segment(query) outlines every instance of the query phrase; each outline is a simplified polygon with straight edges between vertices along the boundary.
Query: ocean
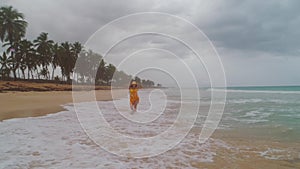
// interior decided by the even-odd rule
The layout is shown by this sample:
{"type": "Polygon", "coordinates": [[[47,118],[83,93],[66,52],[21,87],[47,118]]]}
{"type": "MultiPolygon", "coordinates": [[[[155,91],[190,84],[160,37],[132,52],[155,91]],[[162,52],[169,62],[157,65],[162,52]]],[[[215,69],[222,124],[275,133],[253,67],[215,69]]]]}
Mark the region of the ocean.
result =
{"type": "Polygon", "coordinates": [[[238,128],[242,129],[245,128],[249,129],[250,128],[260,134],[270,139],[274,139],[280,141],[293,141],[300,140],[300,86],[260,86],[258,87],[228,87],[227,92],[226,107],[222,119],[221,126],[229,128],[238,128]]]}
{"type": "MultiPolygon", "coordinates": [[[[193,100],[193,98],[185,98],[184,100],[190,99],[190,101],[200,102],[203,107],[211,104],[211,91],[213,90],[217,93],[226,93],[225,108],[223,112],[222,118],[218,126],[218,129],[224,129],[229,130],[240,129],[251,130],[259,136],[259,135],[280,141],[296,141],[300,140],[300,86],[252,86],[250,87],[233,87],[209,89],[210,88],[192,89],[184,89],[184,92],[193,93],[198,92],[200,93],[200,97],[193,100]]],[[[170,99],[178,100],[182,99],[179,92],[174,92],[175,89],[171,89],[168,91],[171,95],[170,99]]],[[[201,126],[204,122],[204,118],[198,118],[196,124],[201,126]]],[[[199,116],[204,115],[205,117],[208,115],[200,111],[199,116]]]]}
{"type": "MultiPolygon", "coordinates": [[[[139,91],[140,101],[137,112],[130,111],[128,104],[128,97],[112,101],[84,102],[75,104],[71,103],[63,106],[68,110],[42,117],[35,117],[6,120],[0,123],[0,168],[277,168],[300,168],[300,87],[294,86],[282,86],[278,87],[230,87],[226,89],[219,88],[215,89],[187,89],[179,90],[174,88],[164,89],[148,89],[139,91]],[[211,90],[218,92],[226,92],[225,108],[220,117],[220,122],[216,119],[218,125],[212,136],[203,143],[199,143],[199,137],[205,123],[211,103],[211,90]],[[200,110],[195,114],[193,110],[200,110]],[[200,97],[196,97],[198,92],[200,97]]],[[[217,100],[217,105],[222,103],[217,100]]]]}

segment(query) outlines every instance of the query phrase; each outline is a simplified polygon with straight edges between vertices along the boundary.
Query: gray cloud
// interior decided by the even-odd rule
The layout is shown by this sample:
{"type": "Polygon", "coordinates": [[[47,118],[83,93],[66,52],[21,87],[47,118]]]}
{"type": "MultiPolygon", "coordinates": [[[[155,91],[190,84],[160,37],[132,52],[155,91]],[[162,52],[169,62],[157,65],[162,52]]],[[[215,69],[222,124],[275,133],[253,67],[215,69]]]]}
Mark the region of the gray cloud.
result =
{"type": "MultiPolygon", "coordinates": [[[[298,75],[292,73],[292,71],[300,71],[293,62],[298,61],[295,56],[299,56],[300,32],[300,1],[296,0],[276,0],[270,1],[248,0],[243,1],[237,0],[220,0],[212,1],[200,0],[182,1],[178,0],[168,1],[161,1],[157,0],[151,1],[130,0],[124,1],[96,0],[25,0],[4,0],[4,4],[12,5],[25,15],[26,19],[29,23],[27,34],[27,38],[33,39],[42,31],[49,32],[50,37],[56,41],[79,41],[83,43],[97,30],[109,22],[122,16],[138,12],[156,11],[169,13],[184,18],[198,26],[210,39],[217,48],[224,62],[225,68],[230,84],[252,84],[251,80],[241,78],[247,76],[255,76],[253,83],[260,84],[268,84],[268,80],[262,80],[270,77],[273,72],[283,71],[280,76],[269,81],[270,84],[279,84],[300,83],[300,79],[298,75]],[[246,71],[243,67],[248,67],[249,63],[257,63],[258,70],[263,71],[267,65],[262,63],[269,59],[277,60],[278,56],[282,58],[290,59],[286,62],[275,62],[269,70],[265,70],[266,73],[257,71],[246,71]],[[241,59],[246,57],[254,57],[254,60],[241,59]],[[275,64],[286,63],[279,68],[275,64]],[[294,69],[288,69],[291,65],[294,69]]],[[[177,53],[183,58],[189,58],[190,52],[181,49],[179,43],[152,37],[130,39],[115,50],[115,55],[121,54],[130,45],[135,44],[137,49],[142,46],[161,47],[177,53]]],[[[190,32],[183,27],[179,27],[186,36],[193,36],[193,32],[190,32]]],[[[118,27],[118,31],[122,31],[122,27],[118,27]]],[[[163,22],[156,24],[158,25],[164,24],[163,22]]],[[[150,24],[144,26],[156,26],[150,24]]],[[[171,30],[177,28],[167,28],[171,30]]]]}
{"type": "MultiPolygon", "coordinates": [[[[254,50],[268,52],[278,55],[299,55],[300,53],[298,49],[300,30],[298,28],[300,25],[300,12],[298,8],[300,5],[299,1],[244,1],[240,2],[236,1],[229,1],[234,3],[222,4],[215,13],[217,13],[214,18],[206,23],[203,29],[218,46],[229,48],[245,50],[254,50]]],[[[201,20],[199,25],[201,28],[201,20]]]]}
{"type": "Polygon", "coordinates": [[[45,31],[49,32],[52,38],[59,41],[68,40],[85,42],[90,35],[103,25],[115,19],[125,15],[137,12],[154,11],[164,12],[184,17],[194,23],[207,34],[212,41],[219,47],[246,50],[254,50],[268,52],[278,55],[299,55],[300,52],[298,46],[300,42],[300,12],[298,8],[300,5],[300,1],[295,0],[281,1],[283,0],[265,1],[256,1],[250,0],[242,1],[236,0],[208,2],[206,1],[150,1],[145,1],[133,0],[127,1],[91,0],[87,1],[83,0],[57,0],[53,1],[45,0],[31,0],[27,1],[15,0],[6,0],[4,4],[11,4],[24,13],[29,23],[28,34],[28,38],[35,38],[40,31],[45,31]]]}

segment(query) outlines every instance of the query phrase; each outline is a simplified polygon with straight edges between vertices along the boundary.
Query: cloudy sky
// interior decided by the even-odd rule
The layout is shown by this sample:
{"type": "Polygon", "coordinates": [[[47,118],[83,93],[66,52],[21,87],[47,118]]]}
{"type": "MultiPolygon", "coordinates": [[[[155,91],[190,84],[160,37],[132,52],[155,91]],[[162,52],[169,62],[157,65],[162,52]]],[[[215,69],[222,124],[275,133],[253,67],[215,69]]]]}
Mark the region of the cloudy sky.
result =
{"type": "MultiPolygon", "coordinates": [[[[299,11],[300,1],[296,0],[272,0],[268,1],[252,0],[219,0],[211,1],[203,0],[185,1],[181,0],[151,1],[131,0],[121,1],[98,0],[4,0],[4,5],[11,5],[23,13],[29,24],[26,37],[33,40],[40,32],[48,32],[52,39],[59,42],[66,41],[78,41],[84,44],[88,41],[88,46],[100,53],[104,54],[100,46],[106,46],[102,43],[117,43],[120,33],[135,30],[147,30],[164,31],[169,30],[170,34],[188,38],[192,44],[204,40],[188,24],[184,25],[182,20],[175,21],[158,17],[150,19],[145,18],[133,19],[127,24],[116,24],[111,27],[112,34],[94,34],[99,28],[120,17],[139,12],[160,12],[177,16],[190,22],[199,28],[209,39],[218,52],[225,71],[227,84],[231,86],[250,85],[300,85],[300,9],[299,11]]],[[[134,63],[142,67],[154,65],[165,65],[165,68],[174,68],[169,70],[176,80],[182,81],[193,77],[185,75],[184,64],[191,69],[200,85],[209,85],[209,71],[213,74],[221,69],[219,64],[211,64],[208,71],[201,61],[193,60],[196,56],[180,42],[168,37],[147,34],[142,36],[134,36],[128,39],[121,39],[122,43],[113,48],[108,56],[107,60],[117,65],[120,63],[120,59],[132,55],[126,62],[134,63]],[[146,50],[148,47],[154,50],[146,50]],[[182,68],[178,69],[181,63],[182,68]],[[178,56],[174,57],[172,53],[178,56]]],[[[154,72],[148,71],[141,76],[148,77],[161,81],[165,75],[158,75],[154,72]]],[[[216,59],[209,59],[211,53],[202,52],[202,57],[208,62],[216,62],[216,59]]],[[[137,70],[130,70],[130,66],[123,66],[124,71],[135,74],[137,70]]],[[[212,49],[206,42],[201,45],[203,51],[212,49]]]]}

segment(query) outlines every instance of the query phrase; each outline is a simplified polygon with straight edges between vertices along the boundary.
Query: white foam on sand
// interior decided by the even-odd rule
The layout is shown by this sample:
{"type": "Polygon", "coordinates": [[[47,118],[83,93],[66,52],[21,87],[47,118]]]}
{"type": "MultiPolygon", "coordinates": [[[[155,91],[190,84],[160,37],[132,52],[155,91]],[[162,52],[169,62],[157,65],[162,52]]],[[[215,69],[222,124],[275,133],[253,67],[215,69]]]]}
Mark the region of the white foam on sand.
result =
{"type": "MultiPolygon", "coordinates": [[[[199,133],[195,134],[191,133],[178,145],[171,150],[154,157],[138,159],[116,156],[102,149],[90,139],[82,129],[72,106],[67,104],[68,111],[65,111],[41,117],[34,117],[27,118],[6,120],[0,123],[0,168],[8,169],[21,168],[167,168],[193,168],[190,164],[194,162],[213,162],[216,150],[221,147],[226,148],[226,144],[220,140],[209,139],[205,144],[198,144],[199,133]]],[[[120,116],[116,116],[112,113],[114,110],[112,101],[97,102],[102,105],[102,109],[112,126],[116,127],[119,131],[127,134],[142,137],[151,134],[155,134],[166,126],[153,124],[151,129],[146,130],[142,127],[133,123],[129,123],[127,119],[120,116]]],[[[170,124],[173,117],[175,107],[170,106],[166,108],[168,113],[157,119],[158,124],[170,124]]],[[[85,103],[80,103],[81,107],[85,109],[86,112],[91,111],[89,106],[90,102],[85,103]]],[[[121,151],[124,145],[116,145],[115,148],[121,151]]],[[[128,101],[126,99],[122,101],[127,105],[128,101]]],[[[135,147],[142,150],[145,147],[135,147]]]]}
{"type": "Polygon", "coordinates": [[[230,100],[227,102],[234,104],[238,104],[253,103],[259,103],[264,101],[261,99],[236,99],[234,100],[230,100]]]}
{"type": "Polygon", "coordinates": [[[286,150],[276,149],[272,148],[268,148],[267,150],[260,152],[259,151],[260,156],[261,156],[267,159],[272,160],[277,160],[281,159],[282,160],[286,159],[290,159],[290,155],[288,151],[286,150]]]}

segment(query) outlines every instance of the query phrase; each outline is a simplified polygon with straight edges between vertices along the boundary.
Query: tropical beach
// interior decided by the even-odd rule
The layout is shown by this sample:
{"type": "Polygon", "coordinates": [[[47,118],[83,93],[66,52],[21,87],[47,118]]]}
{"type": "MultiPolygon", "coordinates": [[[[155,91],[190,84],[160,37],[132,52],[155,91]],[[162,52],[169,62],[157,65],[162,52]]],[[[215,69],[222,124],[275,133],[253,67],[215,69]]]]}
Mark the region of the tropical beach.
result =
{"type": "MultiPolygon", "coordinates": [[[[27,92],[9,91],[11,92],[0,93],[1,102],[0,121],[5,120],[13,118],[18,118],[31,117],[42,116],[53,113],[56,113],[64,110],[62,105],[73,102],[72,96],[72,92],[68,91],[52,91],[38,92],[30,91],[32,92],[27,92]]],[[[106,101],[112,99],[111,92],[110,90],[96,90],[96,99],[100,101],[106,101]]],[[[91,101],[91,98],[84,98],[84,94],[87,92],[81,91],[76,91],[83,95],[82,101],[91,101]]],[[[120,90],[120,96],[118,97],[124,96],[125,93],[120,90]]]]}
{"type": "Polygon", "coordinates": [[[255,0],[241,2],[236,0],[211,2],[193,1],[162,1],[141,2],[136,0],[113,2],[103,0],[90,2],[69,0],[61,1],[22,0],[4,1],[0,8],[0,169],[63,168],[154,168],[213,169],[217,168],[256,169],[300,169],[300,100],[299,33],[299,2],[276,0],[272,2],[262,2],[255,0]]]}
{"type": "MultiPolygon", "coordinates": [[[[44,103],[42,99],[40,104],[46,105],[41,109],[36,109],[37,112],[43,112],[40,117],[34,117],[37,114],[27,114],[23,112],[29,111],[23,99],[18,102],[21,106],[14,108],[15,113],[1,123],[1,142],[7,146],[1,148],[1,152],[6,155],[1,157],[2,164],[4,168],[12,168],[16,167],[27,168],[43,167],[44,168],[60,168],[67,167],[83,168],[87,167],[106,168],[129,168],[140,167],[153,168],[160,167],[201,168],[221,168],[225,166],[229,168],[299,168],[300,164],[299,157],[299,135],[297,130],[299,119],[295,115],[295,125],[289,126],[281,122],[277,122],[277,127],[273,128],[268,116],[260,115],[252,115],[243,122],[243,115],[240,115],[239,121],[243,127],[237,127],[238,124],[230,122],[235,115],[232,111],[226,111],[222,121],[218,128],[210,139],[203,144],[199,144],[197,139],[203,124],[203,118],[199,116],[195,125],[183,141],[171,150],[154,157],[137,159],[128,157],[122,157],[116,156],[102,149],[86,135],[77,120],[72,104],[64,104],[64,110],[51,114],[52,108],[47,107],[66,102],[70,102],[70,93],[62,92],[25,92],[17,93],[0,93],[15,98],[18,100],[18,94],[32,102],[36,101],[35,99],[43,97],[49,97],[44,103]],[[57,97],[50,96],[58,95],[62,98],[49,105],[49,101],[53,102],[57,97]],[[20,114],[33,117],[24,118],[18,118],[20,114]],[[23,145],[19,148],[15,147],[17,145],[23,145]]],[[[168,109],[167,116],[163,117],[159,123],[152,123],[150,128],[144,127],[140,128],[136,126],[130,125],[123,119],[116,115],[117,110],[112,107],[113,102],[109,101],[102,101],[110,98],[108,90],[95,92],[101,96],[98,103],[107,120],[113,126],[120,132],[133,136],[137,135],[142,136],[154,134],[160,131],[162,127],[169,124],[173,116],[172,111],[176,111],[173,101],[169,104],[174,109],[168,109]]],[[[88,108],[91,112],[93,108],[93,102],[81,102],[77,108],[88,108]]],[[[209,104],[204,102],[199,115],[205,115],[208,110],[209,104]]],[[[257,101],[250,98],[243,101],[247,103],[238,103],[246,107],[257,101]]],[[[127,106],[127,98],[120,99],[118,105],[127,106]]],[[[142,101],[140,111],[147,108],[147,101],[142,101]]],[[[147,96],[150,90],[145,90],[140,93],[142,98],[147,96]]],[[[242,99],[237,99],[233,97],[229,102],[242,102],[242,99]]],[[[7,100],[4,104],[8,104],[12,101],[7,100]]],[[[30,106],[34,111],[34,105],[30,106]]],[[[160,98],[159,95],[153,97],[160,98]]],[[[123,145],[114,145],[117,147],[123,145]]],[[[299,99],[300,95],[296,94],[299,99]]],[[[235,108],[235,111],[240,110],[235,108]]]]}

